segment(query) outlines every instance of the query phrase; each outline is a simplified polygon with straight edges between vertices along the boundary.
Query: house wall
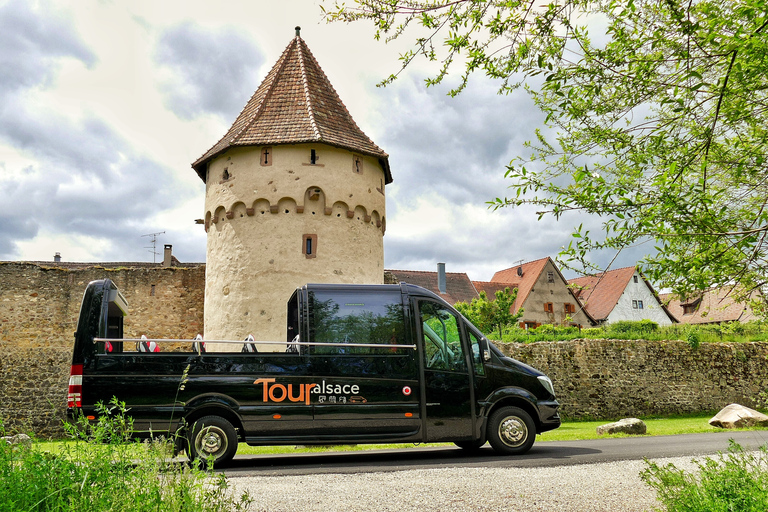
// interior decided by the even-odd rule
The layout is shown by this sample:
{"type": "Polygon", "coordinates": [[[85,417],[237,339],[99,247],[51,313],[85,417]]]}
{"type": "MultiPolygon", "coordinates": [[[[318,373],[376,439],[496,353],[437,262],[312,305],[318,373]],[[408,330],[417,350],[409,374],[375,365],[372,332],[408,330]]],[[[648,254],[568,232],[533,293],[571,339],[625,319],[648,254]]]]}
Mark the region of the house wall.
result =
{"type": "Polygon", "coordinates": [[[634,276],[629,281],[625,289],[614,308],[608,316],[606,323],[626,320],[637,321],[646,319],[651,320],[662,326],[669,325],[673,323],[663,309],[647,284],[639,273],[635,272],[634,276]],[[633,301],[642,301],[643,305],[643,309],[633,307],[633,301]],[[634,282],[637,277],[637,283],[634,282]]]}
{"type": "Polygon", "coordinates": [[[578,300],[574,297],[568,288],[566,282],[550,260],[546,264],[522,306],[525,312],[518,322],[523,323],[527,322],[539,324],[567,325],[576,324],[589,327],[591,323],[585,313],[580,309],[578,300]],[[572,304],[577,311],[569,315],[565,313],[565,303],[572,304]],[[553,312],[549,313],[545,311],[545,303],[553,303],[553,312]],[[549,282],[548,273],[552,273],[553,279],[549,282]],[[565,317],[570,316],[570,321],[565,317]]]}
{"type": "MultiPolygon", "coordinates": [[[[239,340],[252,333],[256,340],[273,341],[286,339],[286,302],[296,287],[309,283],[340,283],[381,284],[383,280],[383,236],[385,229],[384,171],[377,159],[322,144],[271,145],[269,165],[262,165],[262,147],[233,148],[211,161],[207,172],[206,193],[207,267],[205,305],[205,339],[239,340]],[[314,236],[312,258],[304,254],[306,235],[314,236]],[[315,150],[318,162],[310,164],[311,150],[315,150]]],[[[260,345],[259,351],[275,350],[273,345],[260,345]]]]}

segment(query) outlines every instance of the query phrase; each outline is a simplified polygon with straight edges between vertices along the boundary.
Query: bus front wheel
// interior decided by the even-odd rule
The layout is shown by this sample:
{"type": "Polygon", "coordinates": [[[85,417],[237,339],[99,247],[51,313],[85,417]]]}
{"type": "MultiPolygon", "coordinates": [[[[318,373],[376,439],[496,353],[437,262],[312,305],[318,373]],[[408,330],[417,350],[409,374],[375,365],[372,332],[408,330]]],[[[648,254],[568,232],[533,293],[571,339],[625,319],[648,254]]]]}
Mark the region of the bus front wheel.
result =
{"type": "Polygon", "coordinates": [[[518,455],[528,452],[534,443],[536,432],[534,423],[529,414],[518,407],[507,406],[499,409],[491,414],[488,423],[487,437],[491,445],[496,452],[507,455],[518,455]]]}

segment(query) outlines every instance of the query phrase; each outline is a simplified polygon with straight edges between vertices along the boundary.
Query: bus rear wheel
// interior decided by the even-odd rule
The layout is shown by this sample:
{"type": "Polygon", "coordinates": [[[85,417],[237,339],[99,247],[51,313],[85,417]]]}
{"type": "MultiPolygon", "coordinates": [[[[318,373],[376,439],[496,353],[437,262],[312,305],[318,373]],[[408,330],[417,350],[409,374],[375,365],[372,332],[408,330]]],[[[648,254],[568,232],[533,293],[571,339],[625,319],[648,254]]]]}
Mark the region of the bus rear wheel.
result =
{"type": "Polygon", "coordinates": [[[533,421],[528,413],[517,407],[507,406],[499,409],[491,414],[488,423],[487,437],[491,445],[496,452],[507,455],[517,455],[525,453],[530,450],[535,440],[536,431],[533,421]]]}
{"type": "Polygon", "coordinates": [[[238,441],[236,430],[228,420],[218,416],[206,416],[194,422],[187,444],[188,456],[190,461],[199,460],[202,467],[221,467],[233,458],[237,450],[238,441]]]}

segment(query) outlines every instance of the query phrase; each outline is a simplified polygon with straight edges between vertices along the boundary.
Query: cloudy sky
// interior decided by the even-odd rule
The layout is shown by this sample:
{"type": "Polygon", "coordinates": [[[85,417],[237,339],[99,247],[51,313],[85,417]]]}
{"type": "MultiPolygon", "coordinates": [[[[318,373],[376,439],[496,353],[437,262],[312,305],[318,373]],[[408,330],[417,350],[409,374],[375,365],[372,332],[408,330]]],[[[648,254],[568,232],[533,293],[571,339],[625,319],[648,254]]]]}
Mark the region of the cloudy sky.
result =
{"type": "MultiPolygon", "coordinates": [[[[389,154],[394,183],[388,187],[385,268],[434,271],[437,262],[446,262],[448,272],[467,272],[473,280],[489,280],[494,271],[557,253],[569,240],[572,227],[585,219],[538,220],[534,210],[489,211],[485,202],[506,194],[505,165],[515,156],[528,154],[523,146],[543,120],[523,92],[499,97],[494,84],[479,76],[459,98],[448,98],[445,88],[424,88],[425,69],[413,68],[390,87],[377,88],[375,83],[399,69],[398,55],[405,47],[374,40],[370,24],[327,24],[322,21],[318,2],[312,0],[162,1],[81,0],[59,1],[0,0],[0,260],[51,260],[57,251],[65,261],[153,261],[149,234],[157,233],[158,252],[168,243],[182,262],[205,261],[205,232],[194,220],[203,217],[204,185],[189,165],[220,139],[292,38],[296,24],[302,26],[302,36],[360,127],[389,154]]],[[[623,255],[617,266],[633,265],[638,254],[623,255]]]]}

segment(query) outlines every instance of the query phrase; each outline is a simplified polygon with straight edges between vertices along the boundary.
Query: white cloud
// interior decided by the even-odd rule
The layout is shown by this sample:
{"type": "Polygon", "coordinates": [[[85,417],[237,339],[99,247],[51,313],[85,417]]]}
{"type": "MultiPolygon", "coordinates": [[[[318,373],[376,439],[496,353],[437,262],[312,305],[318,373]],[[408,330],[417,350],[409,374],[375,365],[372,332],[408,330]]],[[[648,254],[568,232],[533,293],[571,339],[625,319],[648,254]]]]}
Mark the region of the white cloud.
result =
{"type": "Polygon", "coordinates": [[[438,261],[447,262],[450,271],[469,272],[473,279],[489,279],[494,271],[511,266],[516,260],[553,256],[568,240],[572,222],[537,221],[533,209],[488,211],[485,202],[508,193],[503,175],[508,160],[530,152],[522,146],[541,122],[541,116],[522,92],[499,97],[495,84],[477,76],[458,98],[447,98],[447,87],[423,88],[424,69],[409,70],[392,86],[380,89],[374,85],[401,66],[396,56],[405,49],[405,41],[386,45],[373,39],[370,24],[324,24],[316,0],[268,2],[181,0],[114,2],[87,0],[30,3],[20,0],[0,1],[0,125],[0,259],[49,260],[57,250],[67,260],[152,261],[142,235],[164,231],[158,243],[170,243],[181,261],[204,261],[205,231],[193,221],[203,216],[204,185],[189,166],[223,135],[293,36],[295,25],[302,25],[302,36],[360,127],[389,154],[394,181],[387,191],[386,267],[432,270],[438,261]]]}

